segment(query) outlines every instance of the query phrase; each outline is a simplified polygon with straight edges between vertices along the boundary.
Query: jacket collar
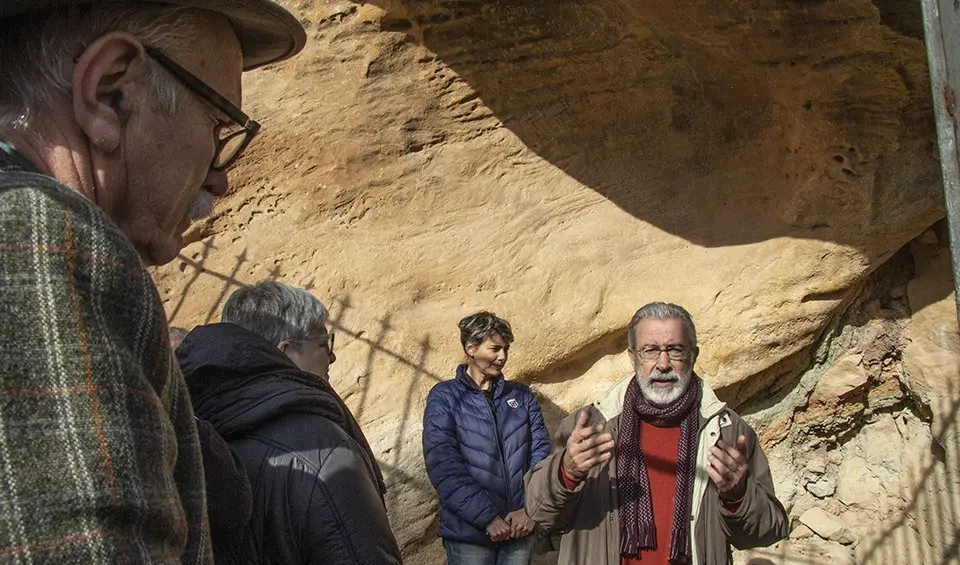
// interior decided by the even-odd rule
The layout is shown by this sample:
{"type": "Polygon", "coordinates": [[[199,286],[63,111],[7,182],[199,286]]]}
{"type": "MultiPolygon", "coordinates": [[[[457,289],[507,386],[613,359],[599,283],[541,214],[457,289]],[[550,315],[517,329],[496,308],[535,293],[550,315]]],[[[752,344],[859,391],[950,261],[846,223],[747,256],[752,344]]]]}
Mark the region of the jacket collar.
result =
{"type": "MultiPolygon", "coordinates": [[[[463,386],[470,390],[482,392],[475,382],[467,373],[467,364],[462,364],[457,367],[456,380],[463,386]]],[[[498,397],[501,395],[504,385],[504,378],[501,373],[493,385],[493,393],[494,397],[498,397]]]]}
{"type": "Polygon", "coordinates": [[[37,167],[16,150],[13,146],[0,138],[0,171],[20,171],[30,173],[41,174],[37,167]]]}
{"type": "MultiPolygon", "coordinates": [[[[626,390],[635,375],[631,373],[620,380],[599,399],[594,405],[607,421],[619,416],[622,411],[626,390]]],[[[710,386],[694,372],[693,377],[701,381],[702,387],[702,395],[700,405],[701,422],[711,419],[726,408],[726,404],[720,400],[710,386]]]]}
{"type": "Polygon", "coordinates": [[[702,383],[702,394],[700,406],[701,419],[708,420],[720,413],[727,407],[726,403],[720,400],[717,396],[715,392],[706,382],[701,379],[702,383]]]}

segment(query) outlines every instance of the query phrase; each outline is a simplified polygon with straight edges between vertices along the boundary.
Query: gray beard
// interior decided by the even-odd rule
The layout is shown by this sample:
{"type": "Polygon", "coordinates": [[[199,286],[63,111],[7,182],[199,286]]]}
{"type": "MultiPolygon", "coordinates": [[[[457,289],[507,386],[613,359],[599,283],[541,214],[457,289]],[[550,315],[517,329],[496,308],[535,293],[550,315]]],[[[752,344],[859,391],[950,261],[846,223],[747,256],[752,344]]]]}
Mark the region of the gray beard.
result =
{"type": "Polygon", "coordinates": [[[202,190],[191,204],[187,216],[191,221],[195,221],[201,219],[209,217],[213,211],[215,196],[206,190],[202,190]]]}
{"type": "Polygon", "coordinates": [[[691,381],[692,371],[685,374],[673,371],[663,372],[656,369],[645,379],[639,371],[635,374],[642,394],[647,401],[654,406],[663,407],[669,406],[676,402],[685,392],[691,381]],[[674,381],[672,386],[666,387],[662,385],[654,386],[651,381],[658,379],[669,379],[674,381]]]}

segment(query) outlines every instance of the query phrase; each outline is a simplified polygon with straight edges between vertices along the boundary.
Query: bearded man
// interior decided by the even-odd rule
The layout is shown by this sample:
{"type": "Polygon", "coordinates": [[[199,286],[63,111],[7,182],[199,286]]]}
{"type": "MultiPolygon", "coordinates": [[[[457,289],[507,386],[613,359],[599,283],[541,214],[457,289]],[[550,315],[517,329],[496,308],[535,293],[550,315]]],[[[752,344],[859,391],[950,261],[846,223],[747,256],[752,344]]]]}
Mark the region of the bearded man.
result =
{"type": "Polygon", "coordinates": [[[304,47],[305,31],[294,16],[270,0],[0,0],[0,251],[0,561],[18,563],[209,563],[213,560],[198,434],[185,382],[172,356],[163,305],[145,265],[169,263],[181,250],[190,221],[211,213],[213,200],[227,191],[227,172],[261,128],[241,110],[241,72],[291,57],[304,47]]]}
{"type": "Polygon", "coordinates": [[[527,474],[526,507],[534,521],[544,528],[563,531],[559,564],[648,565],[722,565],[732,563],[731,546],[741,549],[770,545],[788,536],[788,521],[785,510],[776,497],[768,464],[754,430],[724,404],[693,370],[698,353],[695,325],[687,310],[674,304],[655,302],[638,309],[628,327],[628,350],[636,373],[625,378],[599,401],[568,416],[561,424],[552,454],[527,474]]]}

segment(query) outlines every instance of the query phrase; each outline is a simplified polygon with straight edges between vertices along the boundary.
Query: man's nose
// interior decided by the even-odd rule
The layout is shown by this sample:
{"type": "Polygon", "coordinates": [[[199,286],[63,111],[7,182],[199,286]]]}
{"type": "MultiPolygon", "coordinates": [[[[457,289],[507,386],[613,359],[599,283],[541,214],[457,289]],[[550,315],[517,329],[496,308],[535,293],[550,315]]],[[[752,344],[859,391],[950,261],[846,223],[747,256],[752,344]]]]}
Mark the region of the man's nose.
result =
{"type": "Polygon", "coordinates": [[[672,367],[669,357],[666,351],[661,350],[657,358],[656,367],[663,372],[668,372],[672,367]]]}
{"type": "Polygon", "coordinates": [[[226,171],[216,171],[211,169],[204,181],[203,188],[208,191],[216,197],[221,197],[225,195],[229,187],[227,173],[226,171]]]}

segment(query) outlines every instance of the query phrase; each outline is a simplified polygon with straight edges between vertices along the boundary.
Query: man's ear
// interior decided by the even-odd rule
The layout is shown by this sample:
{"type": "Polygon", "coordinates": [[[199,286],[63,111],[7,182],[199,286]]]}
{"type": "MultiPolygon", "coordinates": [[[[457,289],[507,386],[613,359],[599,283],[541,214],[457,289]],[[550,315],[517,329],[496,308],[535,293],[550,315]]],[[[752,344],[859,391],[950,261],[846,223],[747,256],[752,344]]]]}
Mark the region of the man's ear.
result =
{"type": "Polygon", "coordinates": [[[279,342],[277,346],[277,347],[280,351],[286,355],[288,350],[291,346],[291,342],[286,340],[282,340],[284,341],[279,342]]]}
{"type": "Polygon", "coordinates": [[[635,373],[640,371],[639,357],[636,351],[633,350],[628,347],[626,353],[628,356],[635,373]]]}
{"type": "Polygon", "coordinates": [[[464,350],[467,356],[472,359],[474,358],[478,347],[476,344],[468,343],[464,346],[464,350]]]}
{"type": "Polygon", "coordinates": [[[690,361],[691,371],[694,367],[699,354],[699,347],[694,347],[691,351],[691,357],[690,361]]]}
{"type": "Polygon", "coordinates": [[[99,37],[84,49],[83,53],[77,59],[72,78],[72,105],[76,120],[83,132],[100,151],[109,153],[119,148],[124,118],[138,88],[142,87],[145,72],[146,56],[141,43],[135,36],[122,32],[111,32],[99,37]]]}

